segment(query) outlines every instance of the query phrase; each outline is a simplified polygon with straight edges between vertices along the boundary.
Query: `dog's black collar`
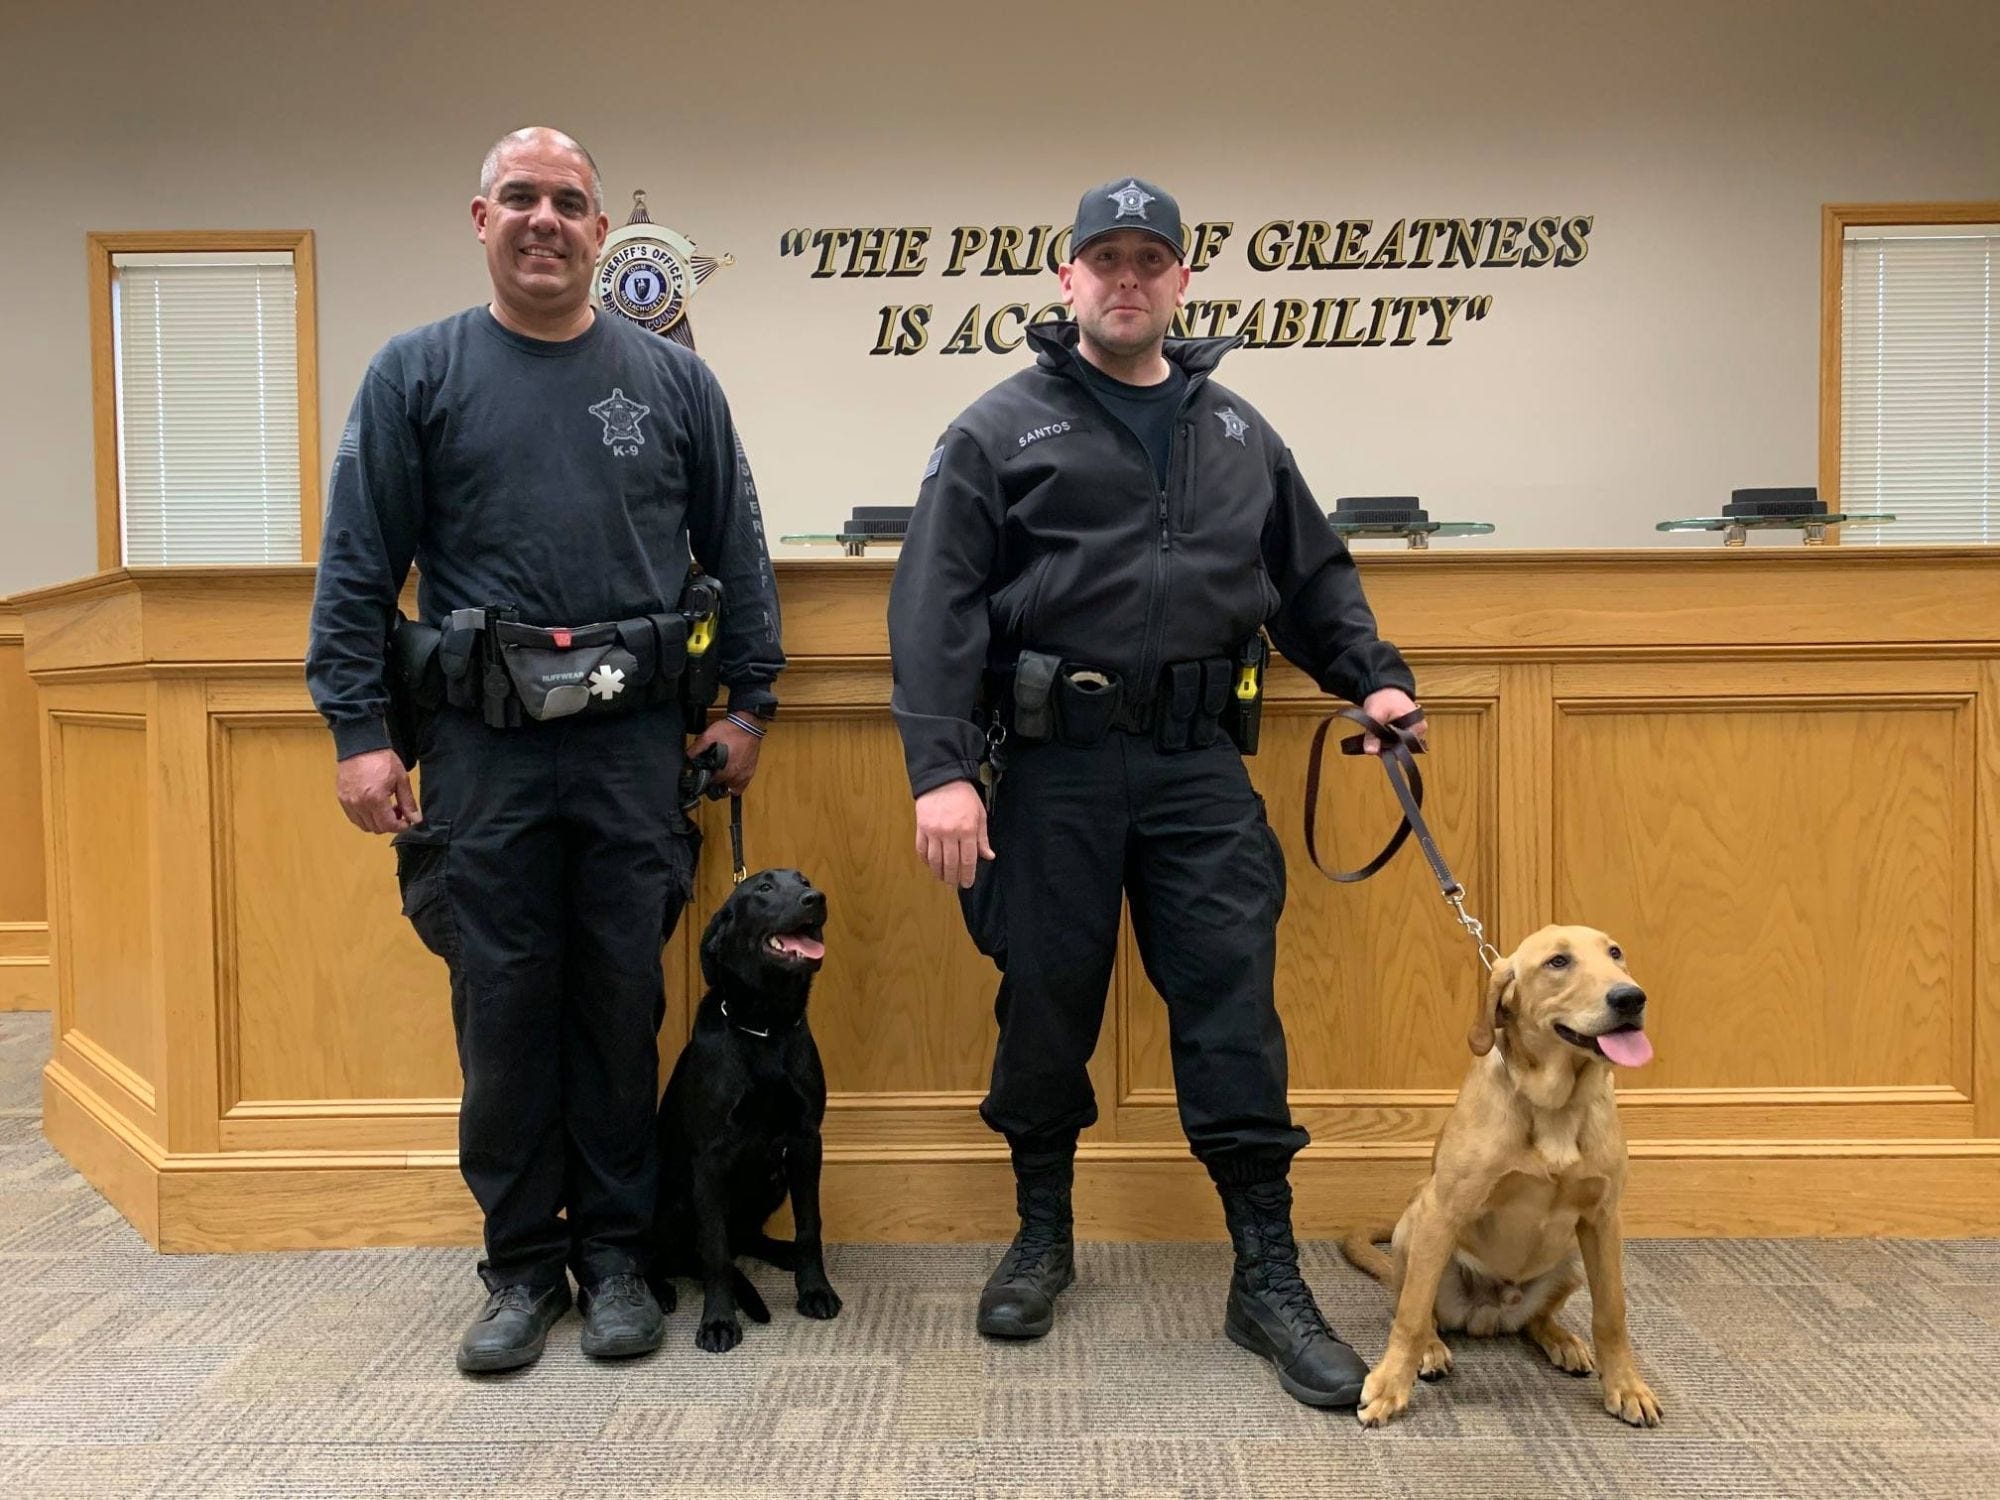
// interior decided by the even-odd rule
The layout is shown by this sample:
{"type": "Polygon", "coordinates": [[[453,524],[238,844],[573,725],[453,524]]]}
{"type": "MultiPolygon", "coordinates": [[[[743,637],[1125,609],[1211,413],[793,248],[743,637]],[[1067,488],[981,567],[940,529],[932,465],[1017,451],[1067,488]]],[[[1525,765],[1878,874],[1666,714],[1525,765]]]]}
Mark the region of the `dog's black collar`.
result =
{"type": "MultiPolygon", "coordinates": [[[[729,1015],[727,1000],[723,998],[720,1002],[720,1012],[727,1025],[743,1034],[760,1039],[769,1039],[779,1028],[769,1028],[762,1030],[753,1029],[731,1019],[729,1015]]],[[[803,1013],[791,1025],[781,1029],[785,1031],[795,1029],[803,1020],[803,1013]]]]}

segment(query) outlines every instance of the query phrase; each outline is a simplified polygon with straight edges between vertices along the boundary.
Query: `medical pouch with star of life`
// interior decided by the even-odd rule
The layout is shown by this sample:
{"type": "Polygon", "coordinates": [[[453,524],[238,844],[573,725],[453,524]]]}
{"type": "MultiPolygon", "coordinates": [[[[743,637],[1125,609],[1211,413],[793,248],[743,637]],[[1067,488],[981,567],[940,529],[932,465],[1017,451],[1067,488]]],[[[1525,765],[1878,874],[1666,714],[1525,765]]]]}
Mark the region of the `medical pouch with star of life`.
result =
{"type": "Polygon", "coordinates": [[[502,619],[489,621],[489,643],[525,716],[540,722],[585,713],[613,713],[671,698],[686,661],[685,623],[677,614],[573,627],[536,627],[502,619]]]}

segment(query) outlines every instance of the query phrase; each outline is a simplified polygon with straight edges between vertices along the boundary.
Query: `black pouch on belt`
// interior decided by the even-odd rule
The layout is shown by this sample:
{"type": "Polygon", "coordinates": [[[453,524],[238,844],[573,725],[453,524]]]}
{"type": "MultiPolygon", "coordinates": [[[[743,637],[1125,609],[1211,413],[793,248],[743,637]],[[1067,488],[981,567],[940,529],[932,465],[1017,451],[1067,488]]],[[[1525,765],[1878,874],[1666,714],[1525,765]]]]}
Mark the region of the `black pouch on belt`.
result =
{"type": "Polygon", "coordinates": [[[503,729],[519,728],[523,718],[523,707],[508,670],[499,633],[500,624],[518,622],[518,608],[510,605],[499,605],[468,613],[477,615],[481,622],[477,638],[479,649],[478,710],[488,727],[503,729]]]}
{"type": "Polygon", "coordinates": [[[1185,751],[1189,746],[1194,723],[1201,701],[1202,673],[1199,661],[1169,663],[1162,672],[1155,733],[1158,749],[1170,753],[1185,751]]]}
{"type": "Polygon", "coordinates": [[[652,701],[651,689],[657,680],[659,661],[659,644],[656,631],[648,619],[641,617],[617,622],[614,628],[617,645],[633,659],[634,666],[628,688],[645,688],[647,701],[652,701]]]}
{"type": "Polygon", "coordinates": [[[1056,705],[1061,739],[1067,744],[1086,747],[1099,743],[1109,731],[1119,703],[1120,683],[1115,675],[1082,666],[1069,666],[1057,678],[1056,705]]]}
{"type": "Polygon", "coordinates": [[[1023,651],[1017,660],[1012,677],[1011,734],[1025,741],[1038,742],[1053,739],[1055,731],[1053,708],[1054,685],[1061,667],[1060,659],[1046,653],[1023,651]]]}
{"type": "Polygon", "coordinates": [[[407,767],[415,767],[429,718],[445,701],[445,680],[438,663],[442,633],[436,628],[406,618],[398,611],[393,619],[387,643],[385,683],[389,700],[385,717],[392,747],[407,767]]]}
{"type": "Polygon", "coordinates": [[[447,702],[460,709],[479,710],[482,674],[479,649],[486,621],[485,611],[480,609],[457,609],[447,619],[443,629],[437,658],[447,702]]]}
{"type": "Polygon", "coordinates": [[[666,702],[675,700],[678,696],[687,661],[688,619],[676,612],[654,614],[646,617],[655,641],[656,657],[653,676],[648,686],[649,702],[666,702]]]}
{"type": "Polygon", "coordinates": [[[1190,732],[1190,745],[1195,748],[1208,748],[1222,735],[1223,717],[1229,706],[1232,683],[1232,663],[1227,657],[1204,659],[1197,663],[1201,676],[1200,698],[1190,732]]]}

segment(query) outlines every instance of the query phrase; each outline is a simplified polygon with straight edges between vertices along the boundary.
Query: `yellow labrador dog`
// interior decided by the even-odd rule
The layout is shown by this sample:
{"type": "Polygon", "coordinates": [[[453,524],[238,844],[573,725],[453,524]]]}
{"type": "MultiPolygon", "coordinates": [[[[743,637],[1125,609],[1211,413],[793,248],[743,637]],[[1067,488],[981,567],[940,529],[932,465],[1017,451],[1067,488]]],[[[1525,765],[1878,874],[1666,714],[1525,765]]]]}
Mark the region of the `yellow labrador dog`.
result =
{"type": "Polygon", "coordinates": [[[1606,934],[1583,926],[1547,926],[1494,967],[1482,1013],[1469,1038],[1475,1058],[1434,1149],[1432,1173],[1393,1230],[1355,1231],[1342,1244],[1351,1263],[1395,1289],[1396,1305],[1387,1351],[1364,1385],[1357,1415],[1365,1426],[1382,1425],[1406,1409],[1417,1376],[1435,1380],[1450,1371],[1452,1358],[1438,1331],[1525,1333],[1560,1370],[1579,1375],[1600,1372],[1606,1410],[1634,1425],[1657,1426],[1662,1409],[1639,1371],[1627,1334],[1620,1210],[1627,1150],[1616,1112],[1611,1066],[1643,1067],[1653,1056],[1643,1028],[1647,996],[1628,974],[1622,952],[1606,934]],[[1581,1283],[1574,1258],[1579,1246],[1593,1301],[1593,1350],[1557,1322],[1559,1309],[1581,1283]],[[1390,1237],[1393,1259],[1376,1247],[1390,1237]]]}

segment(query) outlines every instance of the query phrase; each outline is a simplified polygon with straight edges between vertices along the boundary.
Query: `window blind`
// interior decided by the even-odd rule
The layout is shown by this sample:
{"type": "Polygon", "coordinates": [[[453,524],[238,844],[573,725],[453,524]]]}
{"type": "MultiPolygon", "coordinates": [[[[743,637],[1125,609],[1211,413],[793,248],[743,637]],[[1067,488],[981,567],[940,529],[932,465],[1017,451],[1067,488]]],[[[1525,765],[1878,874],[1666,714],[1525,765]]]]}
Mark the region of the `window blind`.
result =
{"type": "Polygon", "coordinates": [[[112,284],[123,555],[128,564],[155,565],[297,562],[301,559],[296,278],[290,253],[221,251],[114,255],[112,284]]]}
{"type": "Polygon", "coordinates": [[[1841,508],[1847,512],[1884,511],[1898,516],[1896,524],[1843,527],[1845,543],[2000,543],[2000,323],[1995,271],[2000,269],[2000,225],[1892,225],[1846,227],[1843,251],[1841,374],[1841,508]]]}

